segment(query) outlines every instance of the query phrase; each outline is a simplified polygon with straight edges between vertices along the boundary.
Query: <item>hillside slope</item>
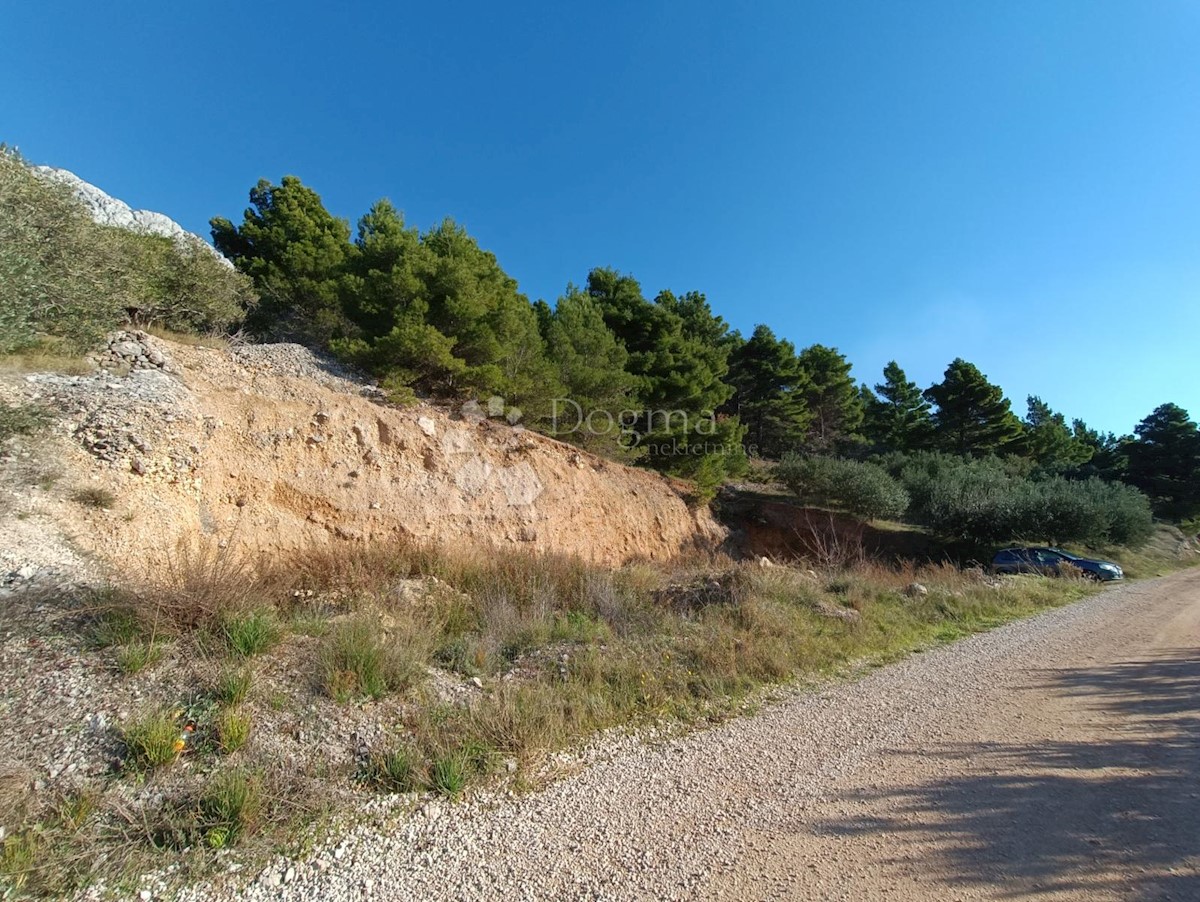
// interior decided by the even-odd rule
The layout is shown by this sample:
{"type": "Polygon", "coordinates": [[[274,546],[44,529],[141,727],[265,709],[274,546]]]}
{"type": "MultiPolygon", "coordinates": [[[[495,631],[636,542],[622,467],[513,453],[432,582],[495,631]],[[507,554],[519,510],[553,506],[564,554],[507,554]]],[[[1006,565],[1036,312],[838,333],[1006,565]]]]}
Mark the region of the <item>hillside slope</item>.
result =
{"type": "Polygon", "coordinates": [[[501,421],[460,415],[424,405],[401,409],[383,404],[376,388],[353,379],[296,345],[250,346],[226,350],[182,345],[137,333],[119,333],[103,359],[108,369],[96,376],[11,375],[0,378],[0,401],[40,404],[54,412],[53,437],[37,456],[54,460],[59,471],[50,491],[15,491],[26,517],[50,519],[75,545],[124,573],[162,565],[181,541],[203,534],[259,552],[278,551],[310,543],[361,542],[399,537],[563,552],[611,565],[639,558],[664,560],[690,549],[717,546],[726,536],[706,509],[691,510],[676,484],[657,474],[621,466],[501,421]],[[111,509],[92,508],[71,500],[84,488],[112,492],[111,509]]]}

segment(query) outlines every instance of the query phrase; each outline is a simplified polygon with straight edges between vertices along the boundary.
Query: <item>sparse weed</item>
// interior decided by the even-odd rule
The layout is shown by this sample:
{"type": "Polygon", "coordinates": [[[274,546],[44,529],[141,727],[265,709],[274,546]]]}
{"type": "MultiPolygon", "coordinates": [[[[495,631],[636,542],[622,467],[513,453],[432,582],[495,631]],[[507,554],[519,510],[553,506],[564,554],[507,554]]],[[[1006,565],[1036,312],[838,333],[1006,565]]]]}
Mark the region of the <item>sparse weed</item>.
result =
{"type": "Polygon", "coordinates": [[[96,486],[91,486],[76,490],[71,497],[73,501],[83,506],[99,509],[111,509],[117,503],[117,496],[109,489],[96,486]]]}

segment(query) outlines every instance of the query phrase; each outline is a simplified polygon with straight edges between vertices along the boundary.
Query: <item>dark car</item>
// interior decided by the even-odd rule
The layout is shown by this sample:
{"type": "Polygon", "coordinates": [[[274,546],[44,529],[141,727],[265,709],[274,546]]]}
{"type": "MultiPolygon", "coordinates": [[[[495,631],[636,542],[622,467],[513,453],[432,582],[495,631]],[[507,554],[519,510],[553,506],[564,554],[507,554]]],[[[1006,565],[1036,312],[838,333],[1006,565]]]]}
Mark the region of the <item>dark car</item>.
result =
{"type": "Polygon", "coordinates": [[[1048,575],[1058,575],[1069,567],[1082,572],[1084,576],[1100,581],[1122,580],[1124,575],[1120,566],[1110,562],[1079,557],[1059,549],[1043,547],[1006,548],[996,554],[992,562],[992,572],[1004,574],[1033,573],[1048,575]]]}

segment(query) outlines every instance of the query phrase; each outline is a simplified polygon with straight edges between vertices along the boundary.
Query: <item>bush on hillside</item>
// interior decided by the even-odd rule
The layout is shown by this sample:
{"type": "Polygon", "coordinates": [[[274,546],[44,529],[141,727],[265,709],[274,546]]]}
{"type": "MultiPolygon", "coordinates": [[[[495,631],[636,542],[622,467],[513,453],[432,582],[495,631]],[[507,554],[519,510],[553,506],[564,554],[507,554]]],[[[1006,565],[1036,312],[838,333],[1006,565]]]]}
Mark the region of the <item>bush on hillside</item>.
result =
{"type": "Polygon", "coordinates": [[[227,267],[201,247],[98,225],[68,187],[39,177],[15,153],[0,146],[0,353],[9,353],[53,339],[77,352],[94,346],[107,333],[133,317],[143,323],[155,323],[180,331],[203,331],[230,328],[255,300],[249,279],[227,267]]]}
{"type": "Polygon", "coordinates": [[[1130,487],[1095,479],[1076,481],[1057,477],[1037,480],[1024,477],[1008,463],[995,458],[972,460],[932,452],[888,458],[888,466],[911,496],[908,517],[944,537],[982,543],[995,543],[1020,540],[1056,543],[1081,542],[1090,544],[1111,543],[1135,546],[1147,541],[1154,525],[1147,497],[1130,487]]]}
{"type": "Polygon", "coordinates": [[[815,505],[837,507],[867,519],[900,517],[908,507],[909,498],[902,486],[879,466],[870,463],[826,457],[806,456],[787,454],[776,468],[776,478],[800,498],[815,505]]]}

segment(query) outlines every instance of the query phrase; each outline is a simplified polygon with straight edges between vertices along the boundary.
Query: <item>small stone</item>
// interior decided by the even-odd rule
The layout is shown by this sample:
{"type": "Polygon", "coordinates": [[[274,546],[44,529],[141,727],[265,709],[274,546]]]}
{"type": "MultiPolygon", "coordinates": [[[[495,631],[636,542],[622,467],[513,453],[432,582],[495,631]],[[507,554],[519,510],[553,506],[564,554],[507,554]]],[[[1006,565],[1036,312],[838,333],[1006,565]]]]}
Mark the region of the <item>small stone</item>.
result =
{"type": "Polygon", "coordinates": [[[917,582],[913,582],[904,588],[904,595],[911,598],[928,596],[929,592],[926,586],[917,582]]]}
{"type": "Polygon", "coordinates": [[[431,418],[425,417],[420,417],[417,421],[417,425],[426,436],[433,437],[436,433],[436,424],[431,418]]]}
{"type": "Polygon", "coordinates": [[[132,472],[138,475],[146,475],[148,469],[144,461],[140,457],[136,457],[131,460],[130,467],[132,472]]]}
{"type": "Polygon", "coordinates": [[[152,898],[152,891],[144,889],[139,892],[139,899],[143,902],[149,902],[152,898]]]}
{"type": "Polygon", "coordinates": [[[295,879],[296,873],[294,867],[288,867],[284,875],[283,879],[284,883],[291,883],[295,879]]]}
{"type": "Polygon", "coordinates": [[[482,680],[478,677],[472,677],[471,681],[474,686],[481,689],[483,688],[483,684],[482,680]]]}

